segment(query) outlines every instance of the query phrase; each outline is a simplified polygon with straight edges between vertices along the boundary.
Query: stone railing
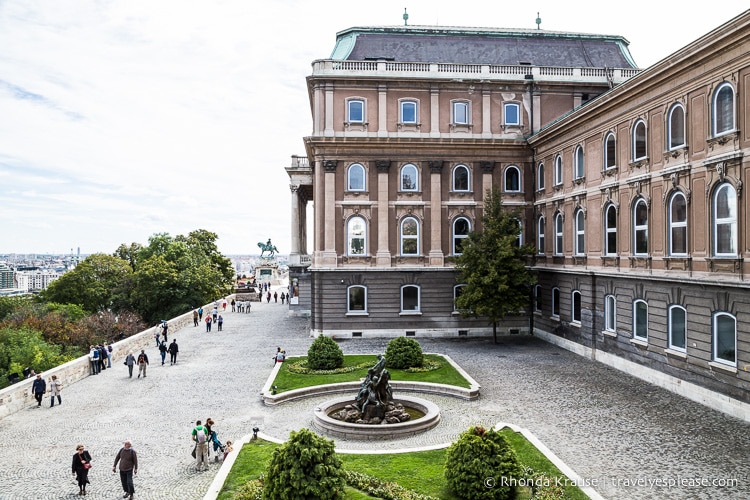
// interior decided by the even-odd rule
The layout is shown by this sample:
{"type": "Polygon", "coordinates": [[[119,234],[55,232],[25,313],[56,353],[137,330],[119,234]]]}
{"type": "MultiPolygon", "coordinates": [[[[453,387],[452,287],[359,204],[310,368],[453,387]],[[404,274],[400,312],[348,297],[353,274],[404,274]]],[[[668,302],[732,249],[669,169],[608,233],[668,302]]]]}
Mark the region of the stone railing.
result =
{"type": "MultiPolygon", "coordinates": [[[[0,390],[0,419],[23,409],[33,403],[36,404],[32,390],[33,379],[29,378],[0,390]]],[[[64,387],[90,376],[90,362],[87,354],[64,364],[41,373],[48,386],[51,375],[56,375],[64,387]]],[[[117,363],[121,363],[129,352],[136,353],[140,350],[154,345],[154,332],[156,327],[152,327],[112,344],[112,363],[114,368],[117,363]]],[[[192,310],[182,315],[168,320],[170,333],[187,326],[192,325],[193,321],[192,310]]],[[[202,306],[204,310],[211,310],[213,303],[202,306]]],[[[232,296],[227,296],[227,300],[231,302],[232,296]]]]}

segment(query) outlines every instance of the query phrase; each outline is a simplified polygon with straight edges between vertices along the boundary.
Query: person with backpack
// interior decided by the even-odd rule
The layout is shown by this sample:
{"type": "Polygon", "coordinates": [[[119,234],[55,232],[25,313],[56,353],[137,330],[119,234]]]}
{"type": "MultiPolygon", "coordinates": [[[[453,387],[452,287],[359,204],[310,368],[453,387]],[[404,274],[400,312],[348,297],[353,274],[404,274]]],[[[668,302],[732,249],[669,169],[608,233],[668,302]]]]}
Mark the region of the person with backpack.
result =
{"type": "Polygon", "coordinates": [[[146,369],[149,363],[148,358],[144,350],[141,350],[140,354],[138,355],[137,362],[139,369],[139,371],[138,378],[140,378],[142,374],[145,379],[146,377],[146,369]]]}
{"type": "Polygon", "coordinates": [[[194,455],[196,459],[196,471],[200,471],[204,466],[207,471],[208,469],[208,431],[202,424],[201,420],[196,421],[196,426],[191,432],[192,440],[195,442],[194,455]]]}
{"type": "Polygon", "coordinates": [[[90,349],[89,358],[91,366],[91,374],[94,375],[99,373],[99,358],[100,354],[99,349],[92,345],[91,344],[90,349]]]}
{"type": "Polygon", "coordinates": [[[166,341],[162,341],[159,346],[159,351],[161,356],[162,364],[163,365],[165,364],[165,360],[166,354],[168,349],[166,345],[166,341]]]}
{"type": "Polygon", "coordinates": [[[168,348],[168,352],[170,353],[170,365],[176,364],[177,356],[179,349],[178,351],[178,346],[176,342],[176,339],[173,339],[172,343],[170,344],[168,348]]]}
{"type": "Polygon", "coordinates": [[[99,351],[99,370],[100,372],[106,370],[107,357],[107,353],[106,348],[101,344],[97,346],[97,347],[99,351]]]}
{"type": "Polygon", "coordinates": [[[203,313],[203,308],[201,307],[199,307],[198,311],[199,321],[203,320],[202,319],[203,313]]]}

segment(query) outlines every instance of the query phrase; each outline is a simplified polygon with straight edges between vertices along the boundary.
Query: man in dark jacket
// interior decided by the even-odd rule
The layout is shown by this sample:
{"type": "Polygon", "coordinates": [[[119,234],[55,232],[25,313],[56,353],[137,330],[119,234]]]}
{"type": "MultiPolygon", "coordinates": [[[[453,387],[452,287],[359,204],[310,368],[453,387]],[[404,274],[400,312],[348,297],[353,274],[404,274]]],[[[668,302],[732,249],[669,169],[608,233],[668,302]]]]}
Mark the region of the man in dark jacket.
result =
{"type": "Polygon", "coordinates": [[[123,447],[118,452],[115,458],[112,470],[114,473],[119,461],[119,469],[122,487],[125,493],[124,497],[133,498],[134,494],[133,475],[137,474],[138,466],[137,453],[132,449],[130,441],[125,441],[123,447]]]}
{"type": "Polygon", "coordinates": [[[168,348],[168,352],[170,353],[170,365],[176,364],[177,355],[178,351],[178,346],[176,342],[176,339],[173,339],[172,343],[170,344],[168,348]]]}
{"type": "Polygon", "coordinates": [[[32,391],[34,396],[38,403],[37,407],[41,407],[41,403],[44,395],[46,391],[46,383],[44,379],[42,379],[41,374],[37,374],[35,379],[32,385],[32,391]]]}

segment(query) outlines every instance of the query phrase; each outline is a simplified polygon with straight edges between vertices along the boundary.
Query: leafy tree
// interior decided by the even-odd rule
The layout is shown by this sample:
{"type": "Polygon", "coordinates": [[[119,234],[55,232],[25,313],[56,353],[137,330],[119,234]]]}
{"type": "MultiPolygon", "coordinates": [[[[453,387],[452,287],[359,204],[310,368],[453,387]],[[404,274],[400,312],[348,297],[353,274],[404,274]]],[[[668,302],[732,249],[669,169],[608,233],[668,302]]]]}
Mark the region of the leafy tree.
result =
{"type": "Polygon", "coordinates": [[[12,296],[10,297],[0,297],[0,321],[1,321],[16,311],[22,308],[27,307],[32,303],[31,296],[12,296]]]}
{"type": "Polygon", "coordinates": [[[68,354],[62,354],[60,346],[48,344],[43,338],[42,333],[28,328],[18,328],[6,327],[0,329],[0,388],[8,385],[8,375],[14,373],[21,374],[24,368],[29,367],[40,373],[75,358],[82,353],[72,352],[68,354]]]}
{"type": "Polygon", "coordinates": [[[317,370],[331,370],[343,366],[344,360],[344,355],[339,345],[330,337],[323,335],[319,335],[312,343],[308,351],[308,356],[307,363],[310,368],[317,370]]]}
{"type": "Polygon", "coordinates": [[[109,308],[119,309],[127,305],[128,288],[133,270],[128,263],[118,257],[97,253],[89,256],[77,265],[75,269],[64,274],[52,283],[41,293],[42,299],[48,302],[55,302],[63,304],[77,304],[90,313],[109,308]]]}
{"type": "Polygon", "coordinates": [[[521,230],[518,214],[506,211],[502,206],[500,190],[494,189],[488,190],[484,204],[481,231],[471,232],[461,247],[462,254],[456,257],[457,280],[465,284],[456,300],[457,307],[463,317],[487,317],[493,327],[493,338],[497,341],[497,324],[504,317],[517,313],[529,304],[531,287],[535,282],[535,277],[526,267],[524,257],[534,251],[531,246],[518,247],[518,236],[521,230]]]}
{"type": "Polygon", "coordinates": [[[114,254],[117,257],[128,262],[134,271],[137,267],[137,257],[139,252],[142,248],[141,244],[133,242],[130,245],[122,244],[118,247],[114,254]]]}
{"type": "Polygon", "coordinates": [[[492,429],[488,430],[482,427],[470,427],[448,449],[446,454],[445,475],[449,489],[460,498],[470,500],[504,500],[514,498],[516,488],[507,484],[509,478],[521,478],[522,470],[514,451],[505,437],[492,429]]]}
{"type": "Polygon", "coordinates": [[[290,433],[290,439],[281,446],[274,450],[264,484],[263,495],[264,500],[286,500],[290,499],[311,500],[343,499],[345,486],[344,473],[340,459],[335,454],[333,441],[317,435],[308,429],[290,433]]]}
{"type": "Polygon", "coordinates": [[[388,367],[400,369],[405,369],[415,367],[421,367],[423,363],[423,354],[420,344],[414,339],[403,337],[396,337],[388,342],[385,355],[388,367]]]}

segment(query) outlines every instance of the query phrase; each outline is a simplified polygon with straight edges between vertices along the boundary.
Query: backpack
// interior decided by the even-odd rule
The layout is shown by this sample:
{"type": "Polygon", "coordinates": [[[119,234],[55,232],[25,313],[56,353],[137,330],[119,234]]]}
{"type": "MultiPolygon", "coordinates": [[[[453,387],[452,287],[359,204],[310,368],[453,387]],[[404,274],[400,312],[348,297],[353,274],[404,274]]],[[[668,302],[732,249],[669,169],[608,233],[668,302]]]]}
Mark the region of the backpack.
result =
{"type": "Polygon", "coordinates": [[[94,360],[98,360],[100,355],[100,353],[99,349],[95,348],[93,351],[93,358],[94,360]]]}
{"type": "Polygon", "coordinates": [[[205,430],[202,426],[196,428],[196,440],[199,444],[203,444],[206,443],[206,435],[205,430]]]}
{"type": "Polygon", "coordinates": [[[140,364],[141,363],[145,363],[145,356],[143,354],[139,354],[137,362],[140,364]]]}

